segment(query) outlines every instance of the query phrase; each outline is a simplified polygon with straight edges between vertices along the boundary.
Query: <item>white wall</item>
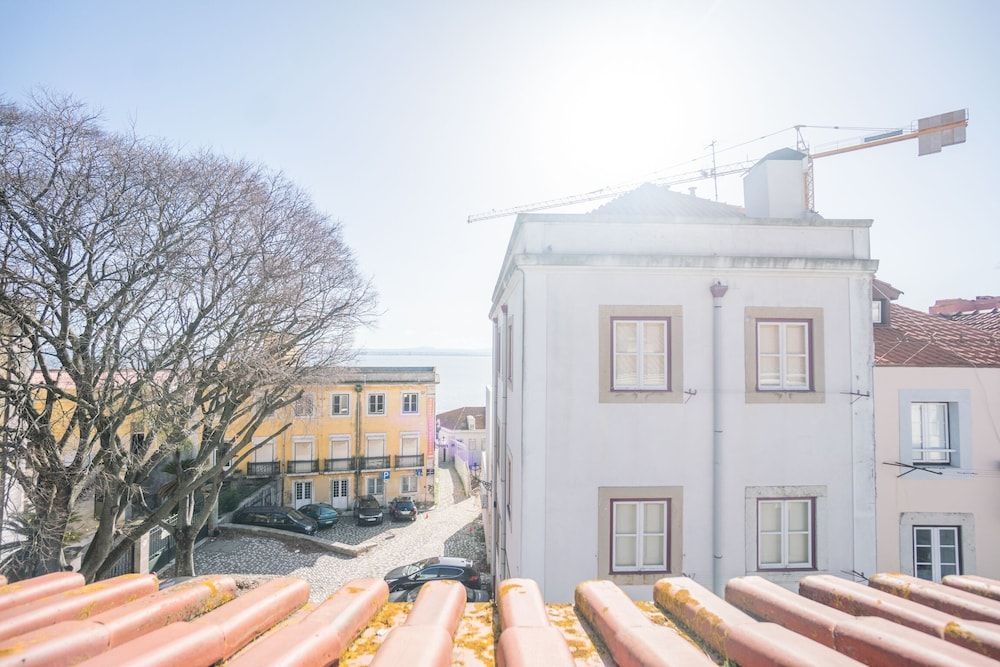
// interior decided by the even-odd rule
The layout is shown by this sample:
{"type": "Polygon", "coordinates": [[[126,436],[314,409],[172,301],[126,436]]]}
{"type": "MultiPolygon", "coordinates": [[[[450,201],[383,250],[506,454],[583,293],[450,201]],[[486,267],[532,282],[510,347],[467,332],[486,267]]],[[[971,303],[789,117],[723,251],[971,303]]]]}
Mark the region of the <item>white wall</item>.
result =
{"type": "MultiPolygon", "coordinates": [[[[868,262],[868,222],[808,221],[796,225],[734,220],[651,224],[606,221],[601,225],[546,221],[545,215],[524,216],[516,227],[505,265],[495,294],[494,315],[504,303],[515,324],[515,379],[507,403],[505,441],[514,461],[512,524],[507,546],[512,575],[537,579],[548,601],[570,601],[577,582],[598,577],[597,488],[603,486],[683,486],[683,572],[711,587],[712,374],[710,285],[718,278],[730,287],[723,301],[722,405],[725,461],[723,476],[724,577],[747,575],[746,516],[748,486],[824,486],[826,493],[817,522],[821,538],[820,570],[839,574],[843,570],[873,571],[875,554],[872,399],[853,395],[871,393],[870,277],[875,264],[868,262]],[[600,305],[679,305],[683,309],[684,389],[695,392],[684,404],[603,404],[598,402],[598,309],[600,305]],[[745,396],[744,307],[821,307],[824,318],[825,403],[797,405],[747,404],[745,396]]],[[[772,579],[791,586],[804,574],[771,575],[772,579]]],[[[626,589],[649,598],[649,588],[626,589]]]]}

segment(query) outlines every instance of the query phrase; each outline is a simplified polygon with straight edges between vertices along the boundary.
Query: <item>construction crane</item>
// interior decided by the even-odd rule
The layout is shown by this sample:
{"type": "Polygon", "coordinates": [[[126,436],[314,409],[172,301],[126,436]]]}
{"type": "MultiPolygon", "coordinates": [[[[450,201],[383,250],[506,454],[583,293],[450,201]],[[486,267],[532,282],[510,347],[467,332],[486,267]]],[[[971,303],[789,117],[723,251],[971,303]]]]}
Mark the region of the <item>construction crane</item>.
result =
{"type": "MultiPolygon", "coordinates": [[[[797,125],[786,129],[796,131],[796,149],[804,155],[805,165],[803,173],[804,200],[809,211],[815,211],[814,172],[813,162],[818,159],[918,138],[918,156],[939,152],[944,147],[965,142],[968,122],[968,109],[955,111],[919,119],[907,127],[889,128],[865,128],[838,126],[797,125]],[[803,135],[803,129],[850,130],[879,130],[879,134],[857,137],[830,145],[818,146],[822,149],[812,153],[803,135]]],[[[644,183],[671,186],[711,179],[718,181],[718,177],[746,173],[759,159],[747,160],[715,166],[716,149],[714,140],[711,146],[712,167],[600,188],[589,192],[478,213],[468,216],[467,223],[484,221],[522,213],[533,212],[604,199],[625,193],[644,183]]],[[[728,150],[774,136],[787,130],[781,130],[765,136],[729,147],[728,150]]]]}

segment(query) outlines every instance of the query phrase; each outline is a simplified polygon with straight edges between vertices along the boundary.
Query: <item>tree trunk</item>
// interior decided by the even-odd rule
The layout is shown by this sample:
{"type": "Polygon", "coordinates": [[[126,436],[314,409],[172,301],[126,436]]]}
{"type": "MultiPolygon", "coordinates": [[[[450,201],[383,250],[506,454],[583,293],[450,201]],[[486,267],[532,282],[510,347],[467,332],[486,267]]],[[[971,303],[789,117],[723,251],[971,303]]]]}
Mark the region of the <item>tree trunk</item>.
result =
{"type": "Polygon", "coordinates": [[[175,576],[195,576],[194,552],[194,548],[197,532],[192,526],[187,526],[183,527],[178,527],[174,535],[175,541],[175,576]]]}
{"type": "Polygon", "coordinates": [[[11,572],[19,578],[27,578],[59,571],[63,568],[63,542],[69,521],[70,511],[71,490],[69,484],[52,484],[41,482],[32,497],[32,505],[35,515],[28,544],[12,565],[11,572]]]}

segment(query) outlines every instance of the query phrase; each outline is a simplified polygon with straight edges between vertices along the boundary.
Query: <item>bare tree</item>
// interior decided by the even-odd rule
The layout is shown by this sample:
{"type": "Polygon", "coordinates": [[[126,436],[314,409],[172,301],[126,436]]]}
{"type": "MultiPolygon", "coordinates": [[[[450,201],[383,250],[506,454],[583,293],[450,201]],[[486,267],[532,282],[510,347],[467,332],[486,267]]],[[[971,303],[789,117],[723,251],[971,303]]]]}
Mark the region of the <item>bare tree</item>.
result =
{"type": "Polygon", "coordinates": [[[105,133],[94,114],[72,99],[41,93],[28,106],[0,105],[0,316],[3,353],[19,361],[0,378],[0,396],[13,414],[5,426],[3,470],[23,488],[33,516],[25,547],[4,566],[17,577],[58,569],[69,519],[81,492],[93,488],[103,497],[98,527],[81,567],[88,580],[100,575],[137,537],[156,524],[171,526],[191,570],[190,546],[206,512],[191,512],[195,492],[213,504],[221,484],[224,463],[247,446],[265,415],[295,399],[295,385],[306,367],[343,360],[354,328],[370,316],[374,298],[337,226],[317,211],[307,196],[282,176],[261,167],[204,153],[189,155],[135,136],[105,133]],[[151,472],[173,458],[177,476],[171,492],[151,505],[143,490],[151,472]],[[135,443],[127,433],[138,422],[150,437],[135,443]]]}

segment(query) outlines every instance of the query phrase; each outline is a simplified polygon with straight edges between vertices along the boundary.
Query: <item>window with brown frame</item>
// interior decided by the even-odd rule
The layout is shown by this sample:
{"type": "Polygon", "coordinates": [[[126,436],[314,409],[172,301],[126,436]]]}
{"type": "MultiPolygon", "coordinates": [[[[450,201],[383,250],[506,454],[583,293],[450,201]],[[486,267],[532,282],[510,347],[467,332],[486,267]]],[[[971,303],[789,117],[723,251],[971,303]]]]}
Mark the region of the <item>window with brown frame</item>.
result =
{"type": "Polygon", "coordinates": [[[756,324],[757,342],[757,391],[808,391],[812,389],[811,321],[807,320],[758,320],[756,324]]]}
{"type": "Polygon", "coordinates": [[[670,318],[625,318],[611,317],[612,355],[612,391],[670,391],[670,337],[671,333],[670,318]]]}

